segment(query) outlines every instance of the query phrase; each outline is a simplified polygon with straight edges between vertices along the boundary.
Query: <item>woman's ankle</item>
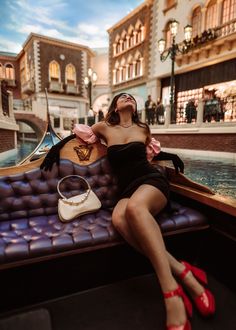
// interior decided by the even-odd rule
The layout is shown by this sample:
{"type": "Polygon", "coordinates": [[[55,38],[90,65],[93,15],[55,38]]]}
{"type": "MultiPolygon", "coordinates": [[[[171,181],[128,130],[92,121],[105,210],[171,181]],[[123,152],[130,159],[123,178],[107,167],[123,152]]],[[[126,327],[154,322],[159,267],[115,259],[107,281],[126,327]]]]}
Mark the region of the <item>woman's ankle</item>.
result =
{"type": "Polygon", "coordinates": [[[165,299],[166,315],[166,324],[169,325],[174,325],[179,326],[185,324],[187,320],[187,316],[184,304],[182,298],[180,297],[175,296],[168,299],[165,299]]]}

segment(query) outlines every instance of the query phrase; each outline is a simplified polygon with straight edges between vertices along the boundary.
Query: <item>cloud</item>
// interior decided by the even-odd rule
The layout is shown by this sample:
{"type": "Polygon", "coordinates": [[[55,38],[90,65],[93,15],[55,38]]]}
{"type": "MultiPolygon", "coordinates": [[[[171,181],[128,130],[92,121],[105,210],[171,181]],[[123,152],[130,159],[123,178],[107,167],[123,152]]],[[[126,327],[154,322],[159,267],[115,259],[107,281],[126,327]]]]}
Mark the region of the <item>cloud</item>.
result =
{"type": "MultiPolygon", "coordinates": [[[[125,0],[103,0],[99,1],[93,0],[89,1],[79,0],[14,0],[2,0],[6,3],[8,16],[4,23],[4,27],[8,37],[16,40],[17,45],[13,49],[19,49],[19,39],[24,41],[28,36],[32,32],[55,38],[77,43],[91,47],[108,47],[108,35],[107,30],[126,15],[127,10],[129,10],[131,5],[133,6],[136,1],[139,4],[142,0],[130,0],[127,4],[125,0]]],[[[2,34],[5,32],[0,32],[0,38],[2,34]]],[[[10,41],[6,47],[10,46],[10,41]]],[[[11,45],[14,45],[13,40],[11,45]]]]}
{"type": "Polygon", "coordinates": [[[57,30],[55,29],[48,29],[43,27],[39,25],[24,25],[26,26],[21,26],[18,31],[19,33],[23,33],[24,34],[29,35],[31,32],[48,36],[56,38],[60,38],[64,36],[57,30]]]}
{"type": "Polygon", "coordinates": [[[22,48],[20,43],[16,43],[15,41],[11,41],[7,39],[0,36],[0,47],[1,51],[11,52],[15,53],[19,53],[22,48]]]}

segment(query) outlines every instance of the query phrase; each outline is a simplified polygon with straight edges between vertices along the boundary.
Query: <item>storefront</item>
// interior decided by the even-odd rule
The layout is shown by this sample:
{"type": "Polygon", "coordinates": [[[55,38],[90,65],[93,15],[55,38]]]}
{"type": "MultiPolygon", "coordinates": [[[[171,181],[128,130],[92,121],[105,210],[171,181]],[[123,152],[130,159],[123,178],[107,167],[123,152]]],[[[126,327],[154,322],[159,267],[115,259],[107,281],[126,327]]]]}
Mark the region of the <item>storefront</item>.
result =
{"type": "MultiPolygon", "coordinates": [[[[202,122],[209,122],[222,121],[229,122],[236,121],[236,59],[227,61],[196,70],[177,75],[175,77],[175,106],[176,112],[172,116],[172,120],[178,124],[185,123],[195,123],[196,121],[198,107],[200,102],[203,102],[203,106],[204,108],[202,122]]],[[[162,87],[162,98],[164,105],[169,105],[170,81],[170,77],[162,79],[161,83],[162,87]]]]}

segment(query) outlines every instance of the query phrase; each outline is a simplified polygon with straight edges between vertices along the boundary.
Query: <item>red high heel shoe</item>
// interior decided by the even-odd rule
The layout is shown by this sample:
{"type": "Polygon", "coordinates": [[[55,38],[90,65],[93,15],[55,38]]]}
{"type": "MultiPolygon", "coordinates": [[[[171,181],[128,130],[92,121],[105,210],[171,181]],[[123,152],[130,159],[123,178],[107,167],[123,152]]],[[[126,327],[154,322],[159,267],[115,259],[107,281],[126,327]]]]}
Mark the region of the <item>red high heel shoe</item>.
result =
{"type": "MultiPolygon", "coordinates": [[[[202,316],[207,317],[213,315],[215,312],[215,300],[213,295],[209,290],[205,288],[204,292],[195,298],[194,301],[195,305],[199,312],[202,316]]],[[[186,262],[182,261],[181,263],[186,267],[180,275],[180,278],[183,280],[187,274],[191,271],[194,276],[204,285],[206,285],[208,281],[207,282],[207,277],[205,272],[199,268],[193,266],[186,262]]]]}
{"type": "MultiPolygon", "coordinates": [[[[178,286],[175,290],[164,293],[163,294],[165,299],[167,299],[175,296],[179,296],[183,299],[184,305],[186,309],[188,316],[191,317],[192,315],[192,305],[189,299],[184,292],[181,286],[178,286]]],[[[191,330],[191,325],[189,321],[190,320],[186,320],[185,324],[180,326],[172,325],[166,326],[166,330],[191,330]]]]}

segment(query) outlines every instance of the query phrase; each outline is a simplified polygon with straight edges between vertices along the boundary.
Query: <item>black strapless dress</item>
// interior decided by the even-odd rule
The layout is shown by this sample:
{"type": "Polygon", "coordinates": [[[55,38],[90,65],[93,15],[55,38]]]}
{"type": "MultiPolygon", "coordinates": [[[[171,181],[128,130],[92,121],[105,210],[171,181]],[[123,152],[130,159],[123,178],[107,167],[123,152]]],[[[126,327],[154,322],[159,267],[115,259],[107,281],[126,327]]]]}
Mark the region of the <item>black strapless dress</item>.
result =
{"type": "Polygon", "coordinates": [[[167,179],[164,174],[157,170],[158,169],[151,165],[147,159],[146,150],[146,145],[142,142],[129,142],[131,143],[113,145],[107,148],[107,153],[108,159],[110,163],[114,173],[117,177],[118,181],[118,185],[120,193],[120,198],[129,198],[141,184],[148,184],[153,186],[159,189],[165,196],[168,201],[169,197],[169,184],[167,179]]]}

